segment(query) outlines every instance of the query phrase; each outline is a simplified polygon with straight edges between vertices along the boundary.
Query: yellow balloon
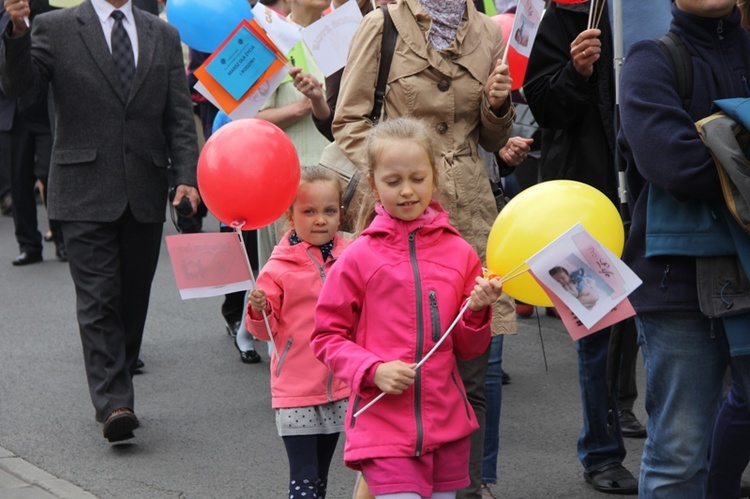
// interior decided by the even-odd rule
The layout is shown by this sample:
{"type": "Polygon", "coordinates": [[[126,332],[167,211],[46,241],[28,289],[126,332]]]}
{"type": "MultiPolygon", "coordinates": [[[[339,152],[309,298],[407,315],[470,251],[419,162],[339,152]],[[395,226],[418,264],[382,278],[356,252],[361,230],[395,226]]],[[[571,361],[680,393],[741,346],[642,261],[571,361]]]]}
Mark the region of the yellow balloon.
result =
{"type": "Polygon", "coordinates": [[[506,205],[496,219],[489,235],[487,247],[487,265],[492,272],[502,277],[509,277],[520,274],[503,283],[503,289],[507,294],[520,301],[537,306],[552,306],[551,300],[528,272],[521,272],[529,268],[525,263],[528,259],[579,222],[597,241],[619,257],[622,253],[624,242],[623,223],[617,208],[603,193],[584,183],[568,180],[554,180],[540,183],[521,192],[506,205]]]}

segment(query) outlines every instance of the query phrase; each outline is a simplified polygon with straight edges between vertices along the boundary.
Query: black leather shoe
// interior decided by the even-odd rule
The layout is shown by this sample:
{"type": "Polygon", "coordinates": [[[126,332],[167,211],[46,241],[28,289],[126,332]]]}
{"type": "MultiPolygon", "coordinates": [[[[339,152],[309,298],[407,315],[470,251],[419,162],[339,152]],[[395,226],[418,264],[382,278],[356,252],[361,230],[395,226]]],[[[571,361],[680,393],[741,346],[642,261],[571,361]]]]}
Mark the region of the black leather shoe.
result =
{"type": "Polygon", "coordinates": [[[41,252],[37,253],[22,252],[13,260],[12,264],[15,266],[22,266],[40,262],[43,260],[41,252]]]}
{"type": "Polygon", "coordinates": [[[259,354],[254,350],[250,350],[246,351],[240,351],[240,355],[242,363],[251,364],[261,363],[261,358],[259,354]]]}
{"type": "Polygon", "coordinates": [[[740,491],[740,498],[746,498],[750,497],[750,482],[747,481],[743,479],[741,482],[740,491]]]}
{"type": "Polygon", "coordinates": [[[584,472],[584,480],[589,484],[597,491],[607,493],[625,495],[638,495],[638,483],[634,476],[624,467],[619,463],[612,463],[594,471],[588,472],[584,472]]]}
{"type": "Polygon", "coordinates": [[[68,257],[67,250],[64,242],[60,241],[55,243],[56,249],[55,253],[58,261],[63,262],[68,262],[68,257]]]}
{"type": "Polygon", "coordinates": [[[5,215],[12,215],[12,200],[10,195],[5,195],[0,202],[0,214],[5,215]]]}
{"type": "Polygon", "coordinates": [[[502,385],[507,385],[511,383],[511,378],[503,369],[502,374],[502,385]]]}
{"type": "Polygon", "coordinates": [[[619,410],[619,416],[620,424],[623,437],[634,438],[645,438],[647,435],[647,430],[638,420],[631,410],[619,410]]]}
{"type": "Polygon", "coordinates": [[[134,438],[133,430],[139,427],[139,422],[132,410],[125,408],[120,408],[111,412],[104,421],[103,436],[110,442],[118,442],[129,439],[134,438]]]}
{"type": "Polygon", "coordinates": [[[137,360],[132,374],[134,375],[138,375],[143,374],[143,373],[142,369],[145,367],[145,363],[139,358],[137,360]]]}

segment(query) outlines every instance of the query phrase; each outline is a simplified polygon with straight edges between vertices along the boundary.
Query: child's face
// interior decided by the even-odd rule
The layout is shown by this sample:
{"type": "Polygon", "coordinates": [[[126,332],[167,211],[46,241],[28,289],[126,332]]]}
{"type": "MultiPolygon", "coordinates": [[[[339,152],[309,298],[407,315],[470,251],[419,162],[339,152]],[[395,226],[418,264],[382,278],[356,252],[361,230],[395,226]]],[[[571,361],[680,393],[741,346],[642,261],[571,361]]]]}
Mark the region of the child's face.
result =
{"type": "Polygon", "coordinates": [[[559,271],[553,275],[553,278],[560,284],[564,287],[568,287],[571,282],[570,279],[569,274],[563,271],[559,271]]]}
{"type": "Polygon", "coordinates": [[[392,140],[384,144],[376,163],[372,177],[368,176],[370,185],[376,198],[380,200],[383,206],[392,216],[405,221],[412,221],[424,213],[430,202],[435,189],[432,166],[427,152],[418,144],[410,141],[392,140]]]}
{"type": "Polygon", "coordinates": [[[318,181],[311,183],[301,183],[289,217],[289,224],[295,229],[298,236],[301,240],[317,246],[327,243],[333,238],[339,226],[340,220],[339,193],[335,185],[328,181],[318,181]]]}

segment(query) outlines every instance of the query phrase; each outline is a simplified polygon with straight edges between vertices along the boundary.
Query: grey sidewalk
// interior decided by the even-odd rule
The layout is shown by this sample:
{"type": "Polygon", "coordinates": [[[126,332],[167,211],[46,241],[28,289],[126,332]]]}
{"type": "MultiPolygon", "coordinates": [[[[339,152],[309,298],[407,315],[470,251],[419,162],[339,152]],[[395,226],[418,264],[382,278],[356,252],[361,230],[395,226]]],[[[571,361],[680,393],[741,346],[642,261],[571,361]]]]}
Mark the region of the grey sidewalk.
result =
{"type": "Polygon", "coordinates": [[[52,475],[17,456],[0,446],[0,497],[7,499],[95,499],[95,496],[68,482],[52,475]]]}

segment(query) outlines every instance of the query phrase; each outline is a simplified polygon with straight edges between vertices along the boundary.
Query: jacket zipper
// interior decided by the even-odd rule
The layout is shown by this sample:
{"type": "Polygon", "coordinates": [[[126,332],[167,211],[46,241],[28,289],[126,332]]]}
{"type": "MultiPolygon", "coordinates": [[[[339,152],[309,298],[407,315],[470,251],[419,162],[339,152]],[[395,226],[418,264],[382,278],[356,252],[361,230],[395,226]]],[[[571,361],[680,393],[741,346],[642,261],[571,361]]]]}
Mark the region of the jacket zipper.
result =
{"type": "MultiPolygon", "coordinates": [[[[417,322],[417,349],[416,362],[421,361],[423,353],[424,331],[424,321],[422,305],[422,299],[421,280],[417,261],[415,236],[416,238],[416,230],[410,233],[408,237],[410,258],[415,281],[417,322]]],[[[416,427],[416,434],[415,456],[420,456],[423,442],[423,429],[421,413],[421,370],[417,370],[414,386],[415,413],[416,427]]]]}
{"type": "MultiPolygon", "coordinates": [[[[322,283],[325,283],[326,278],[325,269],[325,263],[321,266],[308,248],[306,252],[311,260],[318,270],[322,283]]],[[[333,401],[333,388],[332,390],[333,374],[329,369],[328,373],[328,377],[326,389],[328,401],[331,402],[333,401]]]]}
{"type": "Polygon", "coordinates": [[[326,277],[324,266],[321,266],[315,258],[310,251],[309,247],[306,251],[309,257],[318,270],[321,279],[324,284],[326,277]]]}
{"type": "Polygon", "coordinates": [[[430,310],[432,326],[432,338],[434,342],[439,341],[441,335],[440,318],[437,301],[436,294],[435,290],[430,290],[429,295],[430,306],[430,310]]]}
{"type": "Polygon", "coordinates": [[[665,289],[668,287],[668,278],[670,271],[670,266],[671,265],[667,264],[665,270],[664,270],[662,279],[660,283],[660,288],[665,289]]]}
{"type": "Polygon", "coordinates": [[[291,337],[290,337],[287,342],[285,347],[280,357],[279,356],[279,361],[275,373],[277,377],[280,375],[280,372],[286,356],[289,351],[291,347],[293,342],[293,338],[291,337]]]}

